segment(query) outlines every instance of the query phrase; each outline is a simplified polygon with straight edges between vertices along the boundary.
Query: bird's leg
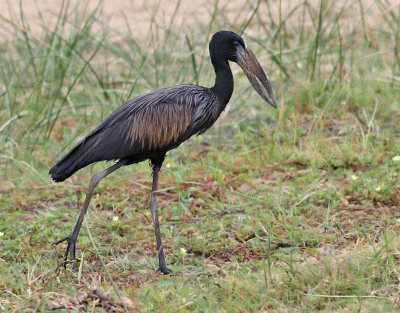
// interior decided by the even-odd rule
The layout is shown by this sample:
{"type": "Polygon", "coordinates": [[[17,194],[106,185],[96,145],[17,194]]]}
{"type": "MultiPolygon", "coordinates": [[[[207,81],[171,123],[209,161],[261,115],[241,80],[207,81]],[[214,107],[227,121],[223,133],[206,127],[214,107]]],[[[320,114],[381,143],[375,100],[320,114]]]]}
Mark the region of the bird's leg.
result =
{"type": "Polygon", "coordinates": [[[160,169],[160,165],[154,165],[153,170],[153,177],[152,190],[150,202],[150,207],[152,215],[156,238],[157,246],[157,250],[159,262],[159,267],[157,271],[160,271],[165,274],[172,274],[172,270],[166,266],[165,258],[163,250],[158,215],[158,206],[157,202],[156,195],[158,180],[158,174],[160,169]]]}
{"type": "MultiPolygon", "coordinates": [[[[100,181],[102,179],[116,170],[127,163],[126,161],[121,161],[101,172],[93,176],[90,183],[82,209],[81,209],[79,217],[74,229],[71,234],[51,244],[56,246],[62,242],[67,241],[67,246],[64,257],[64,261],[67,261],[68,257],[68,254],[70,254],[70,259],[75,261],[75,247],[78,235],[80,230],[86,213],[93,194],[94,190],[100,181]]],[[[75,263],[73,268],[76,269],[75,263]]],[[[66,262],[64,266],[66,268],[66,262]]]]}

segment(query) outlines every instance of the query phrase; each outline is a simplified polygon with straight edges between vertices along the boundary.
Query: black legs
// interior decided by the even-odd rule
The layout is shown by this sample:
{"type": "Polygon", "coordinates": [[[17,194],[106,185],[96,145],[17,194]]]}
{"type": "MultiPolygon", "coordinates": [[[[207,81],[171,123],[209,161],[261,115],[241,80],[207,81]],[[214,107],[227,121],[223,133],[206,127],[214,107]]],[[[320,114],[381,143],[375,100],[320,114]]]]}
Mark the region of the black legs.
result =
{"type": "Polygon", "coordinates": [[[57,245],[62,242],[67,241],[67,247],[65,253],[64,259],[66,262],[69,254],[71,260],[75,260],[75,247],[78,235],[83,221],[93,194],[93,191],[100,181],[102,179],[116,170],[127,163],[126,161],[120,161],[107,169],[93,176],[90,183],[83,206],[81,210],[80,215],[73,231],[71,234],[53,243],[53,245],[57,245]]]}
{"type": "MultiPolygon", "coordinates": [[[[95,188],[102,179],[122,166],[127,164],[127,161],[122,160],[102,172],[97,174],[92,177],[80,215],[73,231],[71,234],[53,243],[53,245],[57,245],[67,240],[67,246],[64,257],[65,262],[70,254],[70,260],[75,260],[75,247],[78,235],[93,194],[95,188]]],[[[158,270],[165,274],[172,274],[172,271],[166,265],[163,249],[159,224],[158,213],[157,195],[156,195],[158,180],[158,175],[162,162],[156,162],[161,165],[153,165],[153,177],[152,190],[150,202],[150,207],[152,215],[156,238],[157,246],[157,251],[159,262],[159,266],[158,270]]]]}
{"type": "Polygon", "coordinates": [[[166,264],[163,249],[160,230],[159,224],[158,213],[158,206],[157,202],[156,195],[158,180],[158,174],[160,170],[160,165],[154,165],[153,170],[153,177],[152,190],[150,202],[150,207],[152,215],[156,238],[159,263],[159,267],[158,270],[165,274],[172,274],[172,270],[167,267],[166,264]]]}

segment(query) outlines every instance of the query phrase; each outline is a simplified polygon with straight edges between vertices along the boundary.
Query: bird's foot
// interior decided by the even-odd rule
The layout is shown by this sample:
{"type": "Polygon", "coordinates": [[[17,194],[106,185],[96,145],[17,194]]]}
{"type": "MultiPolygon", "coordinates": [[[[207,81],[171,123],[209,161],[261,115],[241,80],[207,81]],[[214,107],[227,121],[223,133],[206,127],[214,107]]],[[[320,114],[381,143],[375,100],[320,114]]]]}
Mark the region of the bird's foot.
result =
{"type": "MultiPolygon", "coordinates": [[[[75,250],[77,238],[71,234],[63,238],[52,243],[52,245],[57,245],[65,241],[67,241],[67,247],[65,251],[63,264],[64,262],[64,268],[66,268],[68,258],[68,255],[70,255],[71,262],[75,260],[75,250]]],[[[72,263],[73,270],[75,271],[79,270],[78,269],[75,263],[72,263]]]]}
{"type": "Polygon", "coordinates": [[[166,275],[173,275],[173,273],[171,269],[165,266],[164,267],[160,267],[155,271],[157,272],[161,272],[166,275]]]}

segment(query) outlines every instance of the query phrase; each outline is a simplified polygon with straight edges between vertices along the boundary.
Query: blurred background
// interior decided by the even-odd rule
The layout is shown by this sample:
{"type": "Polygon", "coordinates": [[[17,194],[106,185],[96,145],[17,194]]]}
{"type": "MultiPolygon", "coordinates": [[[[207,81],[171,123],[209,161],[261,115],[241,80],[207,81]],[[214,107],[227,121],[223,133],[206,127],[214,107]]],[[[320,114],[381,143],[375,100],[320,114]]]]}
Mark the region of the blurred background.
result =
{"type": "MultiPolygon", "coordinates": [[[[29,172],[41,169],[35,153],[39,150],[52,160],[60,156],[68,146],[49,153],[47,144],[56,138],[65,145],[75,141],[90,129],[88,123],[94,126],[106,115],[130,98],[146,91],[162,87],[184,83],[192,83],[211,86],[214,78],[208,55],[208,43],[213,33],[222,29],[228,29],[242,34],[248,44],[257,54],[270,76],[282,105],[279,116],[279,130],[287,131],[286,124],[304,113],[332,127],[341,128],[351,127],[352,123],[339,124],[355,116],[357,123],[366,124],[362,110],[373,110],[379,99],[393,93],[382,92],[381,88],[394,90],[398,87],[399,49],[397,12],[399,4],[395,1],[224,1],[200,1],[194,6],[188,0],[168,3],[161,1],[122,1],[21,1],[14,3],[3,1],[1,7],[2,86],[0,91],[2,163],[16,162],[29,172]],[[351,83],[356,91],[355,100],[349,99],[344,87],[351,83]],[[35,158],[26,164],[20,162],[29,156],[35,158]],[[334,122],[337,112],[341,115],[341,121],[334,122]],[[373,80],[374,89],[365,85],[373,80]],[[344,111],[351,111],[351,117],[347,116],[344,111]]],[[[240,96],[248,90],[248,84],[241,82],[243,74],[239,73],[237,88],[228,111],[228,117],[223,118],[220,125],[228,125],[258,114],[262,104],[249,92],[250,99],[240,96]],[[233,105],[240,100],[241,105],[233,105]]],[[[276,119],[277,113],[262,109],[262,116],[276,119]]],[[[312,130],[317,124],[309,122],[305,131],[312,130]]],[[[388,106],[382,105],[379,112],[388,110],[388,106]]]]}

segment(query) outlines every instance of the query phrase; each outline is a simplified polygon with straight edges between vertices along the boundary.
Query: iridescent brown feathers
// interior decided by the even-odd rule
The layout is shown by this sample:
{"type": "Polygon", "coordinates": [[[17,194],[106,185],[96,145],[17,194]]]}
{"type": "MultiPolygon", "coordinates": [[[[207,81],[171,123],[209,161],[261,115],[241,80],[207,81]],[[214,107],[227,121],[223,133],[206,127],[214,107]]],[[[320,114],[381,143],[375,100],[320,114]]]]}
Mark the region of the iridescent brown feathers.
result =
{"type": "Polygon", "coordinates": [[[212,115],[206,113],[210,110],[205,110],[207,105],[215,103],[215,97],[210,97],[210,93],[208,89],[194,85],[183,85],[162,89],[155,93],[149,93],[137,98],[134,104],[129,104],[131,107],[128,120],[128,131],[125,136],[126,143],[132,147],[139,142],[142,149],[149,151],[166,148],[175,145],[189,130],[190,136],[195,133],[202,132],[209,128],[215,121],[219,117],[212,115]]]}
{"type": "Polygon", "coordinates": [[[180,137],[185,133],[192,121],[193,110],[187,106],[173,105],[161,105],[163,104],[152,107],[148,107],[139,111],[137,114],[133,115],[129,118],[130,129],[127,137],[126,138],[131,147],[139,140],[143,150],[147,144],[148,145],[148,149],[153,150],[166,147],[171,144],[175,144],[180,137]]]}
{"type": "Polygon", "coordinates": [[[167,151],[174,148],[194,134],[206,131],[216,120],[221,112],[217,107],[220,102],[208,88],[192,85],[181,85],[150,92],[133,99],[117,109],[86,137],[82,140],[49,171],[55,181],[62,181],[81,168],[92,163],[104,160],[115,160],[128,158],[132,164],[150,157],[152,153],[159,151],[167,151]]]}

